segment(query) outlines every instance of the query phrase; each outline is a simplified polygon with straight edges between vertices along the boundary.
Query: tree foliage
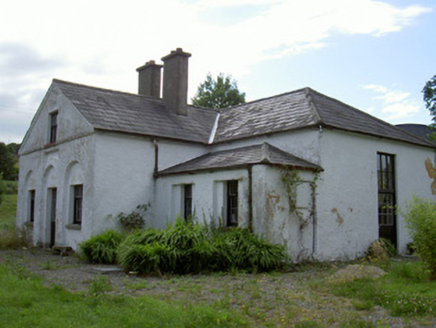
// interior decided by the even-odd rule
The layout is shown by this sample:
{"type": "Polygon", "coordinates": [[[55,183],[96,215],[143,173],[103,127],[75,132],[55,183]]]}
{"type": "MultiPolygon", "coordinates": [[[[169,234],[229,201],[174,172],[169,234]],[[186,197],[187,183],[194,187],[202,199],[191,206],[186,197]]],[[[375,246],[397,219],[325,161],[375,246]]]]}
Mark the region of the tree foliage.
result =
{"type": "Polygon", "coordinates": [[[192,100],[193,105],[202,107],[215,108],[215,109],[228,107],[237,105],[245,102],[245,93],[241,93],[238,89],[236,80],[232,80],[231,76],[226,76],[222,73],[220,73],[215,80],[209,73],[207,76],[205,81],[199,85],[196,95],[192,100]]]}
{"type": "Polygon", "coordinates": [[[436,75],[434,75],[425,85],[422,91],[423,93],[423,98],[426,106],[428,110],[429,110],[432,117],[433,125],[436,125],[436,75]]]}
{"type": "Polygon", "coordinates": [[[3,175],[4,180],[17,180],[18,176],[18,150],[20,145],[15,143],[11,143],[7,145],[0,141],[0,171],[3,175]]]}
{"type": "Polygon", "coordinates": [[[423,263],[426,265],[430,272],[430,276],[432,280],[436,280],[436,203],[432,200],[422,199],[415,196],[411,201],[406,204],[405,213],[407,227],[410,231],[413,239],[413,244],[423,263]]]}

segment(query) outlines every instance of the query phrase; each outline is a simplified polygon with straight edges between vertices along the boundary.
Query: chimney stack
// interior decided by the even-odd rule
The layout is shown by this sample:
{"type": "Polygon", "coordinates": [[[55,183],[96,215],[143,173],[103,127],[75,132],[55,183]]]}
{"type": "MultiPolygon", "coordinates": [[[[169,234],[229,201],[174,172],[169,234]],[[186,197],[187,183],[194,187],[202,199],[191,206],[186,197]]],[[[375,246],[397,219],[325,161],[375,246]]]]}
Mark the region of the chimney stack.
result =
{"type": "Polygon", "coordinates": [[[142,95],[151,96],[156,98],[160,98],[161,78],[161,71],[162,65],[157,65],[153,59],[135,70],[138,72],[138,94],[142,95]]]}
{"type": "Polygon", "coordinates": [[[182,48],[177,48],[177,49],[161,59],[164,63],[163,86],[163,103],[178,114],[187,116],[187,105],[188,83],[188,60],[191,55],[190,53],[183,52],[182,48]]]}

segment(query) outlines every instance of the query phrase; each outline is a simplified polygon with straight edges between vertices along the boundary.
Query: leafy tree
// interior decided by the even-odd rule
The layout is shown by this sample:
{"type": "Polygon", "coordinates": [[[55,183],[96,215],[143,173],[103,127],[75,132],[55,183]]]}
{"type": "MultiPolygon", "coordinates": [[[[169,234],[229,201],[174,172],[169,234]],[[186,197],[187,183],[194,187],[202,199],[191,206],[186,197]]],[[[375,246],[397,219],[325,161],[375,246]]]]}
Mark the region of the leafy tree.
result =
{"type": "Polygon", "coordinates": [[[18,144],[12,143],[7,145],[0,141],[0,173],[2,173],[5,180],[16,180],[18,177],[18,156],[17,154],[19,146],[18,144]]]}
{"type": "Polygon", "coordinates": [[[433,124],[431,125],[436,125],[436,75],[434,75],[425,85],[422,91],[423,93],[423,97],[426,107],[430,112],[432,117],[433,124]]]}
{"type": "Polygon", "coordinates": [[[192,100],[192,103],[196,106],[212,108],[224,108],[240,104],[245,102],[245,93],[241,93],[238,89],[236,80],[232,80],[231,76],[226,76],[222,73],[220,73],[215,80],[210,74],[208,74],[205,81],[199,85],[196,95],[192,100]]]}

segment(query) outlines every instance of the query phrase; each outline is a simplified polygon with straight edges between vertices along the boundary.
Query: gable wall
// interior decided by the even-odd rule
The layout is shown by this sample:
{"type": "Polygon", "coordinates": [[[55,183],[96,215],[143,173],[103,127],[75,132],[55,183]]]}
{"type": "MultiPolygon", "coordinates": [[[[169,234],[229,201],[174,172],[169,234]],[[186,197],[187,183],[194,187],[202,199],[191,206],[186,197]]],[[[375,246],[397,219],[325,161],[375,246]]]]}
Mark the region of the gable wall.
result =
{"type": "MultiPolygon", "coordinates": [[[[381,152],[395,155],[397,204],[401,210],[404,206],[404,202],[408,200],[415,194],[421,197],[432,198],[430,187],[432,180],[428,177],[424,163],[427,158],[434,160],[434,153],[432,149],[384,139],[338,131],[323,130],[321,140],[321,165],[325,171],[321,173],[317,191],[318,230],[317,241],[317,258],[321,260],[336,259],[346,259],[363,255],[370,243],[378,237],[378,193],[377,170],[377,152],[381,152]]],[[[402,216],[397,215],[397,237],[400,252],[404,252],[407,244],[410,240],[402,216]]]]}
{"type": "Polygon", "coordinates": [[[57,144],[79,137],[87,135],[93,132],[92,126],[80,113],[74,106],[62,93],[56,86],[52,86],[48,92],[45,98],[37,112],[27,133],[20,148],[20,154],[44,148],[45,145],[49,143],[50,117],[50,113],[58,111],[57,144]]]}

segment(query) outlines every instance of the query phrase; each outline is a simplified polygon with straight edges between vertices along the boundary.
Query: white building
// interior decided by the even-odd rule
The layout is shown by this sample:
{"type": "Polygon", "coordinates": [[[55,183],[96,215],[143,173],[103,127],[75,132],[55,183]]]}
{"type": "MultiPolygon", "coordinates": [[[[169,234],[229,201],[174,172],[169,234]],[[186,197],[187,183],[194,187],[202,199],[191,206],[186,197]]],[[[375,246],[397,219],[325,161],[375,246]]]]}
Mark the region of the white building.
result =
{"type": "Polygon", "coordinates": [[[189,54],[177,49],[163,59],[163,94],[160,98],[162,66],[151,61],[139,68],[139,95],[131,94],[54,80],[36,114],[20,148],[20,168],[17,225],[32,230],[34,244],[43,246],[58,245],[77,247],[78,243],[116,224],[115,216],[121,212],[129,213],[139,204],[152,204],[147,215],[153,226],[162,227],[178,215],[209,224],[247,227],[275,242],[285,243],[294,260],[312,258],[320,260],[352,258],[363,255],[370,243],[380,237],[389,238],[402,253],[410,240],[403,218],[394,210],[415,195],[426,198],[433,197],[431,187],[433,181],[426,169],[434,158],[435,147],[429,142],[336,100],[307,88],[221,110],[198,108],[187,105],[187,78],[189,54]]]}

